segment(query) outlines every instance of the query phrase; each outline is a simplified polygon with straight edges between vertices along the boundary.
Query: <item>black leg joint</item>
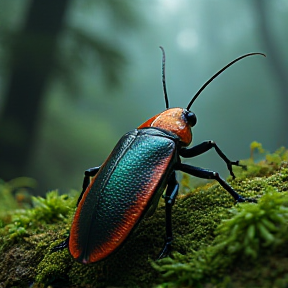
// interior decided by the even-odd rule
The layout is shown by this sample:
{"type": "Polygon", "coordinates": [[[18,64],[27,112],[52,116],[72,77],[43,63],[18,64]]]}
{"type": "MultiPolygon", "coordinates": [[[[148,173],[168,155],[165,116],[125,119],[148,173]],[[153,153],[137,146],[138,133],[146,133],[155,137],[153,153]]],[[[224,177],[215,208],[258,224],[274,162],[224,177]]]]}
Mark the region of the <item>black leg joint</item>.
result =
{"type": "Polygon", "coordinates": [[[64,249],[68,247],[69,241],[69,235],[65,240],[56,246],[51,249],[52,254],[53,253],[64,249]]]}
{"type": "Polygon", "coordinates": [[[90,183],[90,177],[91,177],[95,176],[98,172],[101,166],[96,167],[90,168],[86,170],[85,169],[84,176],[82,187],[82,191],[79,197],[77,203],[77,207],[81,200],[83,195],[90,183]]]}
{"type": "Polygon", "coordinates": [[[96,167],[90,168],[86,170],[85,169],[84,175],[87,176],[91,177],[95,176],[101,167],[102,166],[98,166],[96,167]]]}
{"type": "Polygon", "coordinates": [[[219,182],[220,185],[228,192],[229,192],[236,202],[244,202],[246,198],[244,198],[235,191],[225,180],[220,177],[219,173],[209,170],[184,164],[181,163],[177,168],[182,171],[196,177],[200,178],[209,179],[213,179],[219,182]]]}
{"type": "Polygon", "coordinates": [[[176,197],[177,197],[179,188],[179,184],[177,181],[174,185],[173,190],[172,189],[171,193],[167,193],[167,191],[163,198],[165,199],[165,203],[166,205],[170,205],[172,207],[174,205],[176,197]]]}
{"type": "Polygon", "coordinates": [[[214,148],[219,156],[223,159],[226,164],[230,174],[233,178],[234,179],[235,178],[235,174],[233,172],[232,167],[233,165],[238,166],[242,166],[240,167],[246,168],[246,166],[244,165],[239,164],[239,161],[232,161],[227,158],[227,157],[218,146],[214,141],[209,140],[190,148],[182,148],[179,153],[181,157],[187,158],[191,158],[199,155],[204,153],[213,148],[214,148]]]}
{"type": "Polygon", "coordinates": [[[167,237],[166,240],[165,244],[162,250],[159,255],[158,254],[157,260],[163,259],[164,258],[170,256],[172,248],[172,245],[173,237],[167,237]]]}
{"type": "Polygon", "coordinates": [[[176,174],[177,173],[173,172],[169,179],[167,186],[166,193],[164,197],[165,199],[165,204],[166,224],[166,238],[164,246],[157,259],[161,259],[170,255],[173,238],[172,227],[172,216],[171,214],[172,210],[172,206],[174,205],[178,192],[179,188],[179,184],[176,179],[176,174]]]}

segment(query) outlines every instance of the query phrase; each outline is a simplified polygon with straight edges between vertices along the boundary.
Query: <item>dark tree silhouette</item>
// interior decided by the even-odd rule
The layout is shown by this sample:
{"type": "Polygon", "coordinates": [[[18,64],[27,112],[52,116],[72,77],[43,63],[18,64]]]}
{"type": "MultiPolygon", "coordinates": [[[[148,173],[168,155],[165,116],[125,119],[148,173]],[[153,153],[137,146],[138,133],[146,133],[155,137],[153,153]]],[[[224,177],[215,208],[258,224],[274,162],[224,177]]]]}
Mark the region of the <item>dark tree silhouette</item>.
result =
{"type": "Polygon", "coordinates": [[[32,0],[29,9],[26,22],[23,29],[19,34],[13,44],[12,51],[12,60],[13,60],[9,85],[0,121],[0,172],[1,178],[8,180],[14,177],[23,175],[31,153],[36,135],[38,117],[44,95],[44,91],[48,78],[53,66],[54,54],[57,43],[57,37],[63,25],[63,21],[69,0],[45,1],[32,0]]]}
{"type": "Polygon", "coordinates": [[[277,44],[273,36],[269,23],[269,18],[267,14],[269,10],[269,1],[255,0],[254,4],[255,11],[258,17],[260,35],[264,44],[267,55],[267,59],[270,63],[270,66],[273,70],[275,77],[276,82],[279,90],[281,107],[280,115],[279,132],[277,136],[278,138],[278,145],[283,145],[287,147],[288,143],[288,134],[287,130],[288,116],[288,86],[287,82],[288,76],[280,54],[277,48],[277,44]]]}

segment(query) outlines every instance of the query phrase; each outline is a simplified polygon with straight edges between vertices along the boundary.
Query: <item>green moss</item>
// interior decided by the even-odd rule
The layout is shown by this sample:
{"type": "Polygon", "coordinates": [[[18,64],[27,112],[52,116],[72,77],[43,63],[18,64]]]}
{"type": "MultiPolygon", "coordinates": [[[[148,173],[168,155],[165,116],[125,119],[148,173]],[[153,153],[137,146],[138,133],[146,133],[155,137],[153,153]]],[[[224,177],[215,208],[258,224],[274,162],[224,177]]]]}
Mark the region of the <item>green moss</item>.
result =
{"type": "MultiPolygon", "coordinates": [[[[7,212],[1,216],[0,241],[0,251],[1,255],[0,270],[0,283],[9,283],[8,286],[23,287],[28,287],[28,285],[35,281],[37,264],[43,259],[45,252],[57,236],[57,231],[63,233],[68,229],[69,225],[63,229],[59,228],[71,222],[77,197],[62,195],[60,196],[57,191],[52,191],[46,194],[46,198],[38,197],[32,197],[32,202],[33,208],[12,210],[7,212]],[[54,225],[58,222],[58,226],[54,225]]],[[[57,266],[58,268],[60,263],[58,260],[57,266]]]]}
{"type": "Polygon", "coordinates": [[[17,209],[13,211],[8,212],[5,216],[2,217],[2,228],[0,228],[0,235],[8,240],[13,240],[15,237],[21,240],[23,236],[29,235],[28,228],[37,230],[41,225],[46,224],[54,223],[65,220],[65,216],[69,215],[69,212],[73,213],[76,201],[75,197],[64,195],[59,195],[57,190],[47,193],[46,198],[39,197],[32,197],[32,202],[33,208],[25,209],[17,209]]]}
{"type": "Polygon", "coordinates": [[[105,287],[109,286],[122,287],[151,287],[158,282],[160,287],[259,287],[258,283],[263,287],[284,287],[288,279],[288,230],[288,183],[287,151],[282,149],[272,154],[266,155],[266,160],[255,164],[252,159],[244,161],[248,170],[236,169],[236,179],[228,181],[244,197],[257,199],[258,203],[245,203],[235,205],[232,197],[215,182],[208,183],[189,192],[187,177],[183,181],[185,194],[179,196],[173,208],[173,227],[174,237],[172,257],[155,261],[164,243],[165,233],[165,212],[163,200],[152,217],[144,219],[122,248],[104,261],[89,265],[83,265],[74,261],[67,250],[51,253],[51,248],[65,238],[71,222],[74,209],[70,209],[75,203],[72,198],[51,194],[45,199],[38,198],[38,204],[32,209],[18,216],[16,223],[5,223],[1,230],[6,236],[0,240],[6,243],[3,253],[5,261],[0,262],[0,272],[9,261],[9,271],[0,275],[0,282],[26,287],[28,282],[35,282],[33,287],[42,287],[46,285],[68,287],[105,287]],[[7,276],[16,266],[9,259],[15,256],[16,250],[23,251],[17,257],[27,265],[26,278],[13,279],[7,276]],[[26,234],[17,236],[15,241],[11,241],[11,233],[5,230],[8,225],[25,228],[26,234]]]}
{"type": "MultiPolygon", "coordinates": [[[[277,192],[275,188],[267,186],[265,193],[259,200],[257,204],[252,203],[240,204],[229,210],[230,214],[228,219],[222,220],[215,230],[216,237],[211,241],[210,245],[204,245],[196,252],[184,255],[179,254],[175,254],[173,259],[169,258],[153,263],[154,267],[163,274],[164,279],[169,281],[163,287],[185,286],[198,285],[205,282],[220,283],[225,276],[230,274],[231,269],[235,263],[241,263],[241,265],[255,263],[261,258],[282,251],[283,256],[287,257],[288,223],[288,195],[286,194],[277,192]]],[[[288,274],[288,267],[286,271],[288,274]]]]}

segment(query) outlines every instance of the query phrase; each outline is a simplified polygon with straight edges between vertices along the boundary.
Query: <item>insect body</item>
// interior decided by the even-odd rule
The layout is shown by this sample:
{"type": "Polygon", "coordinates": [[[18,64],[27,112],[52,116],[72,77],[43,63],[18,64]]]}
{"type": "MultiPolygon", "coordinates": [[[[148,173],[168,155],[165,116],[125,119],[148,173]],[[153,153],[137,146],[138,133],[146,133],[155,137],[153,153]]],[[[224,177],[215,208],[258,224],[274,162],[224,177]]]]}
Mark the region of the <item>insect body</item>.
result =
{"type": "Polygon", "coordinates": [[[211,79],[206,82],[189,103],[186,109],[180,108],[169,108],[165,79],[165,53],[161,46],[163,54],[162,67],[162,77],[166,106],[166,110],[148,120],[136,129],[125,134],[119,141],[107,159],[101,167],[96,167],[86,170],[83,185],[83,190],[78,200],[77,208],[71,228],[70,235],[64,242],[54,248],[53,251],[68,247],[71,254],[79,263],[92,263],[104,259],[120,247],[145,215],[150,214],[156,209],[159,200],[165,189],[166,229],[166,239],[164,247],[160,253],[159,259],[169,255],[173,238],[172,233],[171,210],[178,192],[179,185],[176,179],[175,171],[179,170],[194,176],[207,179],[215,179],[232,195],[237,202],[242,202],[246,200],[241,196],[215,172],[181,163],[180,157],[189,158],[199,155],[213,148],[226,163],[231,175],[235,177],[232,169],[233,165],[241,166],[238,161],[230,161],[213,141],[207,141],[190,148],[185,148],[192,142],[192,135],[191,128],[197,123],[195,114],[189,110],[194,101],[209,83],[222,72],[234,63],[245,57],[262,53],[254,53],[246,54],[236,59],[215,74],[211,79]]]}

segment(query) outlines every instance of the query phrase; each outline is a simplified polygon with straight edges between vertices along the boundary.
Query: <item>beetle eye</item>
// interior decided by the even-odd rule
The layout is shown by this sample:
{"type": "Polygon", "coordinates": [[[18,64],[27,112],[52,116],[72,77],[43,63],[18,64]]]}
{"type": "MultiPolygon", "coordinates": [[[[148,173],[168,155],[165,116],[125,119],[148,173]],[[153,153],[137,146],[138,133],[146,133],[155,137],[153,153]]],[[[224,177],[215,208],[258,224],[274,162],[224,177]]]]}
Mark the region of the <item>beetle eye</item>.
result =
{"type": "Polygon", "coordinates": [[[191,127],[195,126],[196,122],[197,124],[197,119],[195,114],[194,113],[190,111],[186,111],[185,116],[186,120],[191,127]]]}

